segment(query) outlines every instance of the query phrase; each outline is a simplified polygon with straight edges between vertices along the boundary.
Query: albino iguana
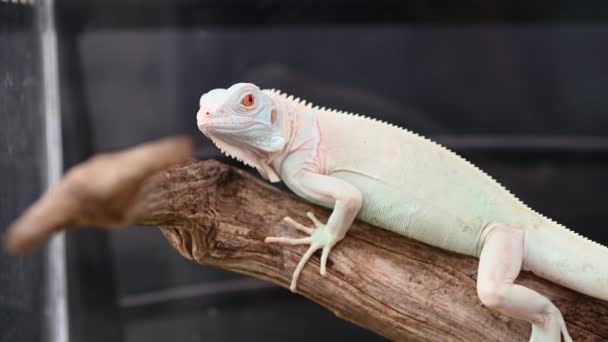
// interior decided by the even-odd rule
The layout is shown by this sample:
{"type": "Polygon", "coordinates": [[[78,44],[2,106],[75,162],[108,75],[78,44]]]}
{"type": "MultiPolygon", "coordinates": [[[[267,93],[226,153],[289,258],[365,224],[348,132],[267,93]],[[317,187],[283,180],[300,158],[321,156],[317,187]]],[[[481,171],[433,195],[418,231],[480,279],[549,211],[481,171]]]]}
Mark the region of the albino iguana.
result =
{"type": "Polygon", "coordinates": [[[198,128],[225,153],[255,168],[271,182],[283,181],[294,192],[305,199],[333,210],[325,225],[308,213],[316,228],[309,228],[288,218],[298,229],[310,236],[302,238],[268,237],[265,242],[289,245],[311,245],[294,270],[291,288],[295,292],[299,275],[307,261],[316,250],[322,249],[320,272],[325,275],[328,256],[331,250],[346,234],[355,218],[433,246],[480,258],[476,288],[481,302],[513,318],[530,321],[532,325],[531,341],[550,341],[571,340],[561,313],[547,298],[532,290],[514,283],[521,269],[528,270],[543,278],[591,296],[608,301],[608,248],[580,236],[529,208],[487,174],[453,152],[425,138],[404,129],[365,117],[317,107],[274,90],[261,90],[251,83],[238,83],[227,89],[213,89],[201,97],[197,120],[198,128]]]}

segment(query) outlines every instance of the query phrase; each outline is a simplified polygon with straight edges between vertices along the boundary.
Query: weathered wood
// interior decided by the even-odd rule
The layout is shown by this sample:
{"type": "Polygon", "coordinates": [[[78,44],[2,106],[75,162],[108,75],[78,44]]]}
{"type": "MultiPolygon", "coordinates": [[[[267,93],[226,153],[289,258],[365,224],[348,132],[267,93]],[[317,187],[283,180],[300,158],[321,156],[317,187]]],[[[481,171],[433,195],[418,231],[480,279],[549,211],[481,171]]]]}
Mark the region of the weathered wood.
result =
{"type": "MultiPolygon", "coordinates": [[[[298,292],[329,309],[339,316],[394,340],[419,340],[442,341],[458,340],[479,341],[525,341],[529,336],[529,323],[513,320],[482,306],[477,297],[475,287],[477,260],[427,246],[357,221],[346,238],[333,249],[326,278],[319,276],[319,255],[313,257],[304,270],[298,284],[298,292]]],[[[312,211],[321,218],[327,219],[328,211],[303,202],[238,169],[211,160],[192,163],[163,173],[146,184],[137,201],[137,222],[147,225],[158,225],[174,247],[185,257],[201,264],[230,270],[264,279],[288,288],[293,270],[306,248],[270,245],[263,242],[266,236],[295,236],[300,235],[282,218],[289,216],[302,223],[308,224],[307,211],[312,211]]],[[[542,280],[528,273],[523,273],[519,282],[548,296],[563,312],[572,336],[577,341],[608,339],[608,303],[582,295],[542,280]]]]}
{"type": "MultiPolygon", "coordinates": [[[[49,192],[14,225],[8,239],[10,249],[15,252],[31,250],[52,233],[62,229],[82,226],[121,227],[132,224],[159,226],[169,241],[183,256],[200,264],[225,269],[261,278],[288,288],[294,268],[307,247],[271,245],[263,242],[265,236],[296,236],[300,234],[282,219],[287,215],[307,225],[306,211],[312,211],[320,218],[327,219],[328,212],[281,191],[245,172],[215,161],[192,161],[149,177],[162,167],[184,160],[190,152],[190,145],[182,140],[171,140],[160,144],[143,146],[120,154],[120,159],[112,155],[85,163],[69,173],[54,191],[49,192]],[[131,154],[138,156],[137,163],[129,162],[131,154]]],[[[338,316],[394,340],[459,341],[526,341],[531,327],[526,322],[515,321],[481,305],[475,292],[476,259],[439,250],[357,221],[345,239],[336,246],[330,254],[327,277],[319,276],[319,256],[314,256],[305,267],[298,284],[298,292],[332,311],[338,316]]],[[[562,310],[574,341],[608,341],[608,303],[570,291],[524,272],[517,281],[546,295],[562,310]]]]}

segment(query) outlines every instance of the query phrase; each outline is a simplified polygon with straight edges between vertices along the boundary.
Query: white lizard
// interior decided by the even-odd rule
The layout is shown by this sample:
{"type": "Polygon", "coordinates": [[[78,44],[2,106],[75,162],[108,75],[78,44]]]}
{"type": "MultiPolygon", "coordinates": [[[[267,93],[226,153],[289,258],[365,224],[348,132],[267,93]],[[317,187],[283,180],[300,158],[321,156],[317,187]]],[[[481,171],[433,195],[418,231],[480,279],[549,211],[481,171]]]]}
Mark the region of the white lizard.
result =
{"type": "Polygon", "coordinates": [[[201,96],[197,120],[198,128],[225,153],[257,169],[262,176],[273,182],[282,181],[298,195],[305,199],[333,210],[325,225],[308,212],[315,228],[309,228],[287,218],[299,230],[311,236],[300,238],[268,237],[265,242],[289,245],[311,245],[294,270],[291,288],[295,292],[299,275],[307,261],[316,250],[322,249],[320,273],[325,276],[328,256],[331,250],[346,234],[355,218],[433,246],[480,258],[476,290],[482,303],[513,318],[529,321],[532,325],[531,341],[550,341],[571,340],[561,313],[547,298],[532,290],[514,283],[521,269],[528,270],[541,277],[588,295],[608,301],[608,248],[578,235],[529,208],[491,177],[458,155],[434,142],[402,128],[361,116],[317,107],[274,90],[261,90],[251,83],[238,83],[227,89],[214,89],[201,96]]]}

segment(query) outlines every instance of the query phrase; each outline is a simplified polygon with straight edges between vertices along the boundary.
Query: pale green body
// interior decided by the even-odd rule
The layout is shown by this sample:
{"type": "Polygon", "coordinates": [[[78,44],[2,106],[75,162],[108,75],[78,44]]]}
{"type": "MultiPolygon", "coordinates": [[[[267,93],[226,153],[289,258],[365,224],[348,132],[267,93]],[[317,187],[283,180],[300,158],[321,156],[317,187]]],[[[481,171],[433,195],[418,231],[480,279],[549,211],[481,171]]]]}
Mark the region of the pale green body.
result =
{"type": "MultiPolygon", "coordinates": [[[[489,232],[497,225],[518,227],[524,231],[526,260],[521,266],[544,278],[595,297],[608,298],[608,248],[577,234],[531,209],[491,177],[463,158],[435,142],[404,129],[365,117],[317,108],[302,108],[298,108],[298,135],[313,135],[311,153],[298,155],[294,160],[286,159],[287,164],[313,165],[314,171],[342,180],[358,189],[362,195],[362,205],[356,216],[373,225],[439,248],[463,254],[479,257],[489,232]],[[298,160],[309,155],[309,161],[298,160]]],[[[332,204],[293,190],[301,196],[321,205],[332,208],[332,204]]],[[[282,179],[292,188],[290,179],[282,179]]],[[[318,189],[324,188],[325,184],[317,184],[318,189]]]]}
{"type": "Polygon", "coordinates": [[[320,205],[333,209],[331,227],[338,227],[327,232],[331,236],[343,237],[355,216],[373,225],[439,248],[463,254],[479,257],[490,231],[497,226],[516,227],[524,232],[524,253],[526,257],[521,267],[549,280],[595,297],[608,299],[608,248],[581,236],[531,209],[491,177],[463,158],[439,144],[402,128],[365,117],[311,106],[276,95],[277,101],[289,102],[294,114],[296,130],[292,134],[293,142],[280,167],[282,181],[300,196],[320,205]],[[361,204],[353,212],[343,208],[347,202],[361,204]],[[300,176],[299,170],[324,176],[314,178],[300,176]]]}
{"type": "Polygon", "coordinates": [[[489,176],[459,156],[436,143],[400,128],[366,118],[337,113],[332,111],[319,111],[317,117],[321,143],[319,157],[328,175],[342,179],[357,187],[363,194],[363,204],[358,217],[366,222],[431,245],[456,252],[475,256],[479,255],[484,229],[493,223],[528,225],[534,221],[538,221],[539,217],[489,176]]]}

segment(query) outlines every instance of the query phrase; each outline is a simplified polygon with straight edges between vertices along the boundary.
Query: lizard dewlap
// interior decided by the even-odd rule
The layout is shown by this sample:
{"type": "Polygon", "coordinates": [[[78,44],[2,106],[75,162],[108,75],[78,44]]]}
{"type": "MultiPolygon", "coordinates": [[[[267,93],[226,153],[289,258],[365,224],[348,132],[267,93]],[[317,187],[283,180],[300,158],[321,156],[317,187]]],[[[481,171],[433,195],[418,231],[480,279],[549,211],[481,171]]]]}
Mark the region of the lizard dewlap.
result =
{"type": "Polygon", "coordinates": [[[483,303],[511,317],[532,322],[532,341],[571,341],[561,314],[555,305],[539,293],[513,283],[522,268],[546,279],[594,297],[608,301],[608,248],[580,236],[529,208],[490,176],[455,153],[432,141],[405,129],[366,117],[318,107],[274,90],[261,90],[251,83],[238,83],[227,89],[214,89],[201,96],[197,120],[198,128],[225,153],[257,169],[260,174],[272,182],[282,181],[300,197],[333,210],[327,222],[323,223],[309,213],[314,229],[285,218],[307,236],[301,238],[267,237],[266,242],[290,245],[310,245],[294,272],[291,288],[295,292],[300,272],[314,251],[322,250],[320,273],[324,275],[330,251],[346,234],[355,218],[439,248],[480,258],[477,286],[478,295],[483,303]]]}

